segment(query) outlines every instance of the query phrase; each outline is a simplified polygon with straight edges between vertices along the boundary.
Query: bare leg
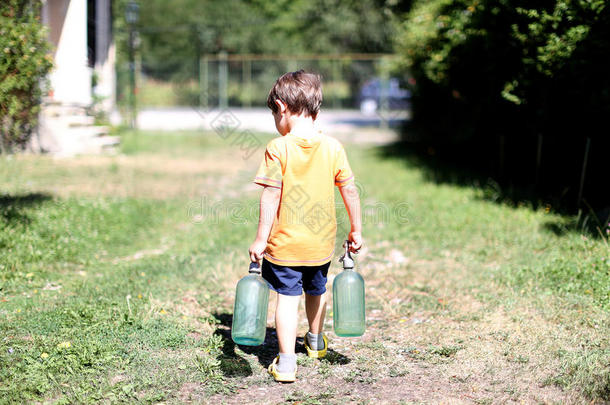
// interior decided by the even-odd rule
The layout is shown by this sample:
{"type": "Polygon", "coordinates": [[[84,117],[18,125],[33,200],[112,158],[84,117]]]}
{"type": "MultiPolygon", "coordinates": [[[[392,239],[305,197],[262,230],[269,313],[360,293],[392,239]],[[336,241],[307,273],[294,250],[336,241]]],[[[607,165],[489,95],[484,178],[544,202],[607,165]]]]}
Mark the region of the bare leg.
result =
{"type": "Polygon", "coordinates": [[[323,329],[325,315],[326,309],[326,293],[319,296],[314,296],[305,294],[305,304],[307,317],[309,325],[309,331],[313,334],[318,334],[322,333],[323,329]]]}
{"type": "Polygon", "coordinates": [[[275,316],[276,330],[279,346],[279,352],[282,353],[295,354],[295,347],[298,319],[298,308],[300,296],[290,296],[279,294],[277,294],[277,300],[275,316]]]}

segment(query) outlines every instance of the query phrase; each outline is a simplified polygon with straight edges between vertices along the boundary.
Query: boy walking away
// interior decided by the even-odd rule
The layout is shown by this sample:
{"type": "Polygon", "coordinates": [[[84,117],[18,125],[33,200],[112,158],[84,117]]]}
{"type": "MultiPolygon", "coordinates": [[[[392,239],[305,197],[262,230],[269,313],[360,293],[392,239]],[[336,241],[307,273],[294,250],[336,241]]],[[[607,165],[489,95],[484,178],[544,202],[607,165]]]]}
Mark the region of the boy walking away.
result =
{"type": "Polygon", "coordinates": [[[356,253],[362,245],[360,203],[352,172],[342,145],[335,139],[323,134],[315,128],[314,122],[319,112],[322,99],[320,76],[300,70],[284,74],[278,79],[269,94],[267,103],[272,112],[277,130],[283,136],[270,140],[254,182],[264,187],[260,202],[260,214],[257,235],[249,249],[250,259],[254,262],[262,261],[262,274],[271,288],[278,293],[275,314],[276,329],[279,345],[279,354],[269,367],[269,373],[279,382],[295,382],[297,368],[295,347],[298,319],[298,307],[301,294],[305,291],[305,305],[309,328],[304,340],[308,357],[321,358],[326,355],[328,343],[323,328],[326,306],[326,290],[327,274],[334,251],[336,228],[334,186],[338,186],[349,216],[351,228],[348,238],[351,252],[356,253]]]}

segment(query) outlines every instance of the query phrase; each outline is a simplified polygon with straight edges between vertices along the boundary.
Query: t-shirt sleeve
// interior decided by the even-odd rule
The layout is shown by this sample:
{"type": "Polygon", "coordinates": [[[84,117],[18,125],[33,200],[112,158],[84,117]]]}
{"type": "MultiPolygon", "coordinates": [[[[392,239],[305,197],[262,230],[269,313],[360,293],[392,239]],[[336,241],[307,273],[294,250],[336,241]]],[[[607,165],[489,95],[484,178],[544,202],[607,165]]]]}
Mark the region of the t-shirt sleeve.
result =
{"type": "Polygon", "coordinates": [[[266,147],[264,159],[261,163],[254,179],[254,183],[265,186],[268,186],[277,188],[281,188],[282,184],[282,167],[280,153],[278,146],[275,143],[271,142],[266,147]]]}
{"type": "Polygon", "coordinates": [[[339,144],[338,147],[336,160],[335,167],[335,186],[342,187],[354,183],[354,176],[349,164],[345,151],[342,145],[339,144]]]}

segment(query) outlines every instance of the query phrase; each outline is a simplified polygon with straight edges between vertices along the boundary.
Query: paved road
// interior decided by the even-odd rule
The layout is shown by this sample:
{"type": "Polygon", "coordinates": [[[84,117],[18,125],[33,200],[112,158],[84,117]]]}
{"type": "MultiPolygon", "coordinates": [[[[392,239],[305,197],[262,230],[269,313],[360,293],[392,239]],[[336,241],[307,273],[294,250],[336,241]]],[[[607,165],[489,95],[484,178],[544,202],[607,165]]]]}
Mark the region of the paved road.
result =
{"type": "MultiPolygon", "coordinates": [[[[235,108],[206,110],[184,107],[186,108],[142,109],[138,115],[138,128],[145,130],[213,130],[223,125],[240,130],[247,130],[274,133],[276,132],[274,121],[269,109],[264,108],[252,109],[235,108]]],[[[409,112],[400,112],[381,115],[375,114],[371,116],[364,115],[358,110],[323,110],[316,121],[319,128],[326,133],[342,139],[357,142],[365,142],[384,143],[395,139],[395,132],[385,128],[395,127],[409,118],[409,112]]],[[[117,125],[120,121],[120,116],[116,112],[112,117],[112,122],[117,125]]]]}

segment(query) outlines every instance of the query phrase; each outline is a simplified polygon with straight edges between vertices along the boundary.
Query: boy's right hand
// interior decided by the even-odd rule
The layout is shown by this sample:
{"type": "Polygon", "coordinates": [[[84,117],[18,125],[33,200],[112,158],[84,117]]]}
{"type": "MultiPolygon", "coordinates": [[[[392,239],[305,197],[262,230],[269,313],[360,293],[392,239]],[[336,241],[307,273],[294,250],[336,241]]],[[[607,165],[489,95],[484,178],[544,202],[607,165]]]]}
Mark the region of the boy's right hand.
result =
{"type": "Polygon", "coordinates": [[[353,253],[358,253],[363,244],[363,241],[362,236],[360,232],[350,232],[348,236],[348,240],[350,241],[350,252],[353,253]]]}
{"type": "Polygon", "coordinates": [[[262,260],[264,251],[265,251],[266,245],[266,241],[255,240],[252,244],[249,249],[249,253],[251,262],[259,262],[262,260]]]}

